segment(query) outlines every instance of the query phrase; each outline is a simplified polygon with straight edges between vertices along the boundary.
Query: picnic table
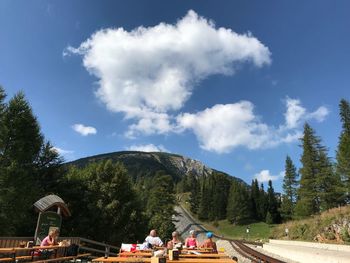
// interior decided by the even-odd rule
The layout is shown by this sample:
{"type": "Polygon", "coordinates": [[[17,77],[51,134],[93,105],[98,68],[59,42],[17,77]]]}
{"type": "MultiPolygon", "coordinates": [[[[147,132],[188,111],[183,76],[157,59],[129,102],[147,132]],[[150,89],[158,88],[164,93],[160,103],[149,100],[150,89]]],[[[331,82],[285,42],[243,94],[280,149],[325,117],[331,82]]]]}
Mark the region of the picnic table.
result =
{"type": "MultiPolygon", "coordinates": [[[[212,259],[219,258],[228,258],[228,256],[226,254],[222,253],[203,253],[196,251],[198,253],[190,253],[195,251],[193,251],[189,252],[184,252],[186,253],[181,252],[179,255],[180,258],[214,258],[212,259]]],[[[148,252],[136,251],[134,252],[123,252],[119,253],[119,256],[122,257],[150,257],[152,256],[152,252],[148,252]]]]}
{"type": "MultiPolygon", "coordinates": [[[[101,262],[105,263],[116,262],[120,262],[139,263],[150,263],[152,258],[148,257],[110,257],[104,258],[106,257],[101,257],[91,260],[94,262],[101,262]]],[[[167,260],[168,263],[237,263],[237,262],[229,258],[212,259],[206,258],[180,258],[177,260],[167,260]]]]}

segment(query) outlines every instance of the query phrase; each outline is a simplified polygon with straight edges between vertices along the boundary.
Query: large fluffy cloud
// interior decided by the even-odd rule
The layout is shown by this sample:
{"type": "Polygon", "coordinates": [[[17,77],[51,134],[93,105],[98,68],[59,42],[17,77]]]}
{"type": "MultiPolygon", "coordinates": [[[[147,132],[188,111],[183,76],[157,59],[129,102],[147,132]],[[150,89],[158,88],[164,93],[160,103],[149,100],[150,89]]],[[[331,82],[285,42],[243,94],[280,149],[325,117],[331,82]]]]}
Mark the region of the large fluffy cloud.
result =
{"type": "Polygon", "coordinates": [[[161,23],[152,27],[139,27],[129,32],[121,28],[99,30],[77,48],[69,47],[65,50],[64,54],[74,53],[82,55],[84,65],[88,71],[99,79],[99,85],[96,94],[110,111],[125,113],[125,118],[136,118],[137,123],[133,125],[129,131],[130,136],[138,132],[155,133],[165,133],[171,129],[164,114],[181,109],[191,95],[195,83],[213,74],[233,74],[240,63],[250,62],[259,67],[270,63],[270,50],[249,33],[245,34],[239,34],[227,28],[217,28],[213,22],[197,15],[194,11],[190,10],[186,15],[175,24],[161,23]]]}
{"type": "Polygon", "coordinates": [[[186,113],[179,116],[177,120],[180,126],[186,129],[192,129],[199,141],[203,149],[220,153],[224,152],[228,152],[233,148],[240,146],[245,146],[251,149],[260,148],[269,142],[271,132],[268,126],[260,121],[254,114],[253,109],[254,107],[252,103],[248,101],[243,101],[233,104],[217,105],[194,114],[186,113]]]}
{"type": "Polygon", "coordinates": [[[315,119],[321,122],[329,112],[323,105],[314,112],[310,113],[301,105],[300,101],[287,98],[286,103],[285,124],[275,127],[266,123],[258,116],[254,113],[254,105],[248,101],[242,101],[231,104],[219,104],[196,113],[186,113],[182,114],[177,117],[178,126],[184,130],[188,129],[194,132],[202,148],[206,150],[221,153],[227,153],[240,146],[250,149],[258,149],[272,147],[284,143],[289,143],[295,141],[301,137],[300,125],[302,120],[315,119]]]}

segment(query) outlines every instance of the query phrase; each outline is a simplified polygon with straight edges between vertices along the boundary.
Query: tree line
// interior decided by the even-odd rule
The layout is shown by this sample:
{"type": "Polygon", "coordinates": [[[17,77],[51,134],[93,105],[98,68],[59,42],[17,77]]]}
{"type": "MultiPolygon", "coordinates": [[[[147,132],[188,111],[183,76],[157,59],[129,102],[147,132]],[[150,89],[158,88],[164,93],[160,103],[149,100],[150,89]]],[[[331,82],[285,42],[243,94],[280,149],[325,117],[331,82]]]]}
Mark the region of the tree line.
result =
{"type": "Polygon", "coordinates": [[[301,167],[298,172],[290,157],[286,156],[285,169],[285,175],[283,185],[284,193],[282,197],[281,213],[285,220],[304,217],[319,213],[328,209],[349,203],[350,199],[349,192],[350,194],[350,105],[347,100],[342,99],[339,104],[339,112],[342,127],[336,152],[336,159],[334,163],[328,155],[328,149],[322,144],[322,140],[308,123],[305,123],[303,135],[301,139],[302,154],[300,159],[301,167]]]}
{"type": "Polygon", "coordinates": [[[214,171],[212,174],[199,177],[191,174],[185,175],[178,184],[177,189],[180,192],[190,192],[189,200],[191,212],[197,216],[201,220],[214,222],[216,225],[218,220],[226,219],[235,224],[245,224],[257,221],[265,221],[268,223],[279,223],[281,219],[279,208],[280,206],[280,199],[275,192],[271,181],[268,182],[268,188],[265,192],[263,184],[258,183],[257,179],[253,180],[251,186],[241,181],[224,174],[214,171]]]}
{"type": "Polygon", "coordinates": [[[112,243],[143,241],[150,228],[156,228],[161,237],[171,237],[171,232],[175,230],[172,220],[175,202],[174,185],[173,178],[162,171],[157,171],[152,174],[148,173],[135,179],[131,176],[122,164],[106,160],[90,163],[83,167],[67,166],[49,141],[45,140],[38,122],[29,103],[21,91],[8,100],[4,89],[0,86],[0,236],[33,236],[38,215],[34,211],[33,204],[45,195],[53,193],[58,195],[65,200],[72,213],[71,217],[63,221],[61,235],[70,236],[79,236],[112,243]]]}
{"type": "Polygon", "coordinates": [[[229,177],[217,172],[201,177],[193,175],[184,176],[178,184],[178,192],[190,192],[190,210],[200,219],[214,222],[227,218],[231,223],[244,224],[254,221],[263,221],[267,223],[278,223],[296,218],[301,218],[316,214],[328,209],[349,203],[350,199],[350,106],[348,101],[342,99],[339,104],[342,127],[339,139],[335,163],[328,155],[328,149],[322,144],[322,140],[308,123],[304,124],[303,134],[300,139],[302,151],[300,160],[301,166],[298,171],[289,155],[285,161],[285,175],[283,181],[283,195],[275,193],[272,182],[268,181],[268,187],[266,192],[263,184],[259,184],[257,180],[253,180],[250,186],[243,182],[229,177]]]}

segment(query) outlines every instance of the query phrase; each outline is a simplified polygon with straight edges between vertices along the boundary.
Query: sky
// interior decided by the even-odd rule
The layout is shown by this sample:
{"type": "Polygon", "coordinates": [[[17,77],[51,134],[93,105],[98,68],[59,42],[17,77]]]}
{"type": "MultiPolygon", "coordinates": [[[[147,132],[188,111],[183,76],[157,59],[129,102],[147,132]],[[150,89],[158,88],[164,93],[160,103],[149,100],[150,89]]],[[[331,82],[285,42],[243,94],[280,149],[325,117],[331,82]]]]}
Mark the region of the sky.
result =
{"type": "Polygon", "coordinates": [[[22,90],[29,101],[45,135],[67,161],[98,154],[125,150],[158,151],[180,154],[200,161],[210,167],[240,178],[249,183],[255,178],[264,183],[271,178],[277,191],[281,191],[285,159],[288,154],[300,169],[300,139],[305,121],[310,124],[328,148],[330,157],[334,157],[341,128],[338,105],[341,98],[350,100],[350,1],[175,1],[87,1],[1,0],[0,5],[0,84],[10,97],[22,90]]]}

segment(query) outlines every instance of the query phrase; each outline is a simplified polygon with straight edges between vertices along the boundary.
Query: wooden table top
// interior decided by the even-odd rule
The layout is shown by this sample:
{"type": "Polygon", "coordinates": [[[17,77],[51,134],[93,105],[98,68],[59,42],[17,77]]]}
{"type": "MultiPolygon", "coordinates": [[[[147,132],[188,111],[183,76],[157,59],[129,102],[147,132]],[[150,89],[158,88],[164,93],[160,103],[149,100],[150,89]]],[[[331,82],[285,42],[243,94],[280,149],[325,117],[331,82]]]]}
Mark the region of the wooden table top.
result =
{"type": "MultiPolygon", "coordinates": [[[[217,259],[199,258],[181,258],[178,260],[167,260],[167,262],[176,263],[235,263],[237,262],[233,260],[228,258],[217,259]]],[[[149,263],[151,262],[151,258],[133,257],[109,257],[107,258],[101,257],[99,258],[93,259],[93,262],[124,262],[145,263],[149,263]]]]}
{"type": "Polygon", "coordinates": [[[57,245],[53,246],[36,246],[29,248],[25,247],[21,247],[5,248],[0,248],[0,253],[14,253],[16,251],[29,251],[43,249],[41,250],[48,249],[53,249],[66,248],[69,246],[60,246],[57,245]]]}
{"type": "MultiPolygon", "coordinates": [[[[229,257],[225,254],[223,253],[205,253],[201,254],[187,253],[182,253],[178,255],[181,258],[227,258],[229,257]]],[[[136,251],[134,252],[125,252],[119,253],[119,256],[122,257],[151,257],[153,253],[149,252],[142,252],[136,251]]]]}

